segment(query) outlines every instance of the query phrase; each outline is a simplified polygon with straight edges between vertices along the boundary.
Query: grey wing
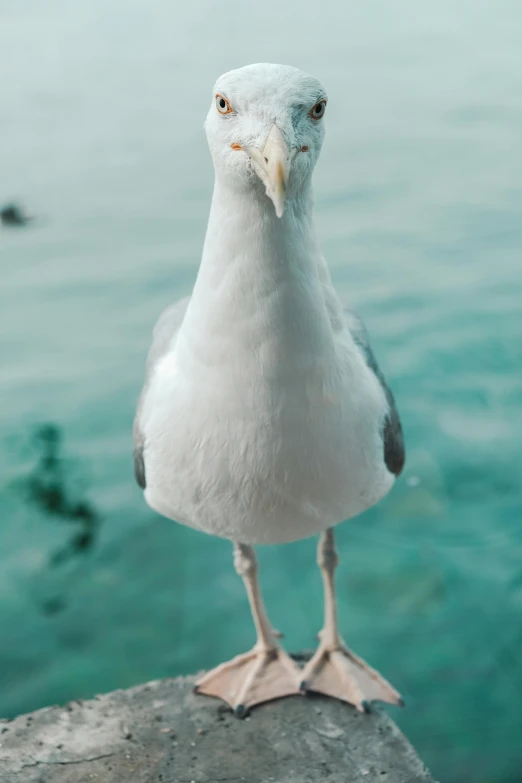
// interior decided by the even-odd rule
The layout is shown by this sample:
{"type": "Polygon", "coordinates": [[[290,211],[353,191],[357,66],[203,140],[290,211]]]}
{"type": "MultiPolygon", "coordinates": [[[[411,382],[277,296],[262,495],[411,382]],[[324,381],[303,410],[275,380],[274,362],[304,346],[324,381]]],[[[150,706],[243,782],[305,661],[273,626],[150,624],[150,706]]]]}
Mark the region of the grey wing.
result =
{"type": "Polygon", "coordinates": [[[187,297],[171,305],[162,312],[154,328],[152,341],[147,358],[145,380],[140,396],[134,421],[133,433],[134,445],[134,470],[136,481],[142,489],[146,489],[146,480],[144,458],[143,454],[145,442],[144,434],[140,426],[140,417],[145,397],[153,370],[157,363],[168,350],[183,320],[190,298],[187,297]]]}
{"type": "Polygon", "coordinates": [[[366,360],[368,366],[373,372],[381,384],[387,400],[389,408],[383,427],[383,437],[384,459],[387,469],[397,476],[401,473],[405,460],[405,450],[402,429],[398,412],[392,392],[387,384],[383,374],[378,365],[371,347],[368,333],[360,317],[353,310],[345,309],[344,313],[348,328],[355,342],[362,352],[366,360]]]}

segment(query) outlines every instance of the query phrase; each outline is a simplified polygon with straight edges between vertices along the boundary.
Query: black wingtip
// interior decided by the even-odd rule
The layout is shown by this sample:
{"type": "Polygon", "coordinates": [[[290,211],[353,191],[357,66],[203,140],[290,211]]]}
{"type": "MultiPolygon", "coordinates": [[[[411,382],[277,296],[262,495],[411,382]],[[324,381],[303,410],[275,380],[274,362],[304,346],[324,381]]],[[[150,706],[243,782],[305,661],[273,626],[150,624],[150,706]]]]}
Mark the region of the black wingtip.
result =
{"type": "Polygon", "coordinates": [[[143,453],[143,447],[139,448],[135,448],[133,456],[134,458],[134,472],[136,481],[142,490],[146,490],[146,482],[145,465],[143,453]]]}

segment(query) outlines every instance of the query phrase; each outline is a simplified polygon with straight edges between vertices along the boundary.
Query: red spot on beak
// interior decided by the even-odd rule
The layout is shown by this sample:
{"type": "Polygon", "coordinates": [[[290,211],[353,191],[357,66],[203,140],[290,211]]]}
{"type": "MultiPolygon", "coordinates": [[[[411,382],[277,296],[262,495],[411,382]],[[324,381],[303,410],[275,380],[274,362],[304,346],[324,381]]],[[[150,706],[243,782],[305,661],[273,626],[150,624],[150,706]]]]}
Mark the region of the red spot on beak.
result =
{"type": "Polygon", "coordinates": [[[238,143],[234,143],[230,145],[233,150],[240,150],[242,149],[241,145],[237,144],[238,143]]]}

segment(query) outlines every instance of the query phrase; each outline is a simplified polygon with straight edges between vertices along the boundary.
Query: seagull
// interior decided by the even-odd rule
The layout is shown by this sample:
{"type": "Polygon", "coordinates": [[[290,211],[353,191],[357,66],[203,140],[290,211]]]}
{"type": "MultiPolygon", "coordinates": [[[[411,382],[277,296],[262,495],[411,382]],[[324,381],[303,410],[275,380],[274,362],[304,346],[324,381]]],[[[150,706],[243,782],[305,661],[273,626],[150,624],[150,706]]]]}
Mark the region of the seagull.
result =
{"type": "Polygon", "coordinates": [[[234,566],[245,586],[257,635],[255,647],[201,676],[195,691],[225,700],[241,718],[256,704],[294,694],[323,693],[366,711],[373,700],[402,705],[400,694],[379,674],[346,646],[338,629],[334,577],[338,562],[333,527],[375,505],[391,488],[404,465],[403,436],[394,398],[375,360],[364,324],[353,311],[344,309],[333,286],[313,222],[312,174],[322,148],[327,94],[318,80],[294,67],[256,63],[225,73],[215,83],[205,128],[215,171],[215,183],[200,266],[192,295],[166,308],[155,327],[134,425],[134,473],[149,506],[163,516],[233,543],[234,566]],[[290,542],[319,534],[317,563],[324,583],[324,623],[316,653],[301,669],[282,647],[269,619],[261,596],[254,545],[290,542]]]}

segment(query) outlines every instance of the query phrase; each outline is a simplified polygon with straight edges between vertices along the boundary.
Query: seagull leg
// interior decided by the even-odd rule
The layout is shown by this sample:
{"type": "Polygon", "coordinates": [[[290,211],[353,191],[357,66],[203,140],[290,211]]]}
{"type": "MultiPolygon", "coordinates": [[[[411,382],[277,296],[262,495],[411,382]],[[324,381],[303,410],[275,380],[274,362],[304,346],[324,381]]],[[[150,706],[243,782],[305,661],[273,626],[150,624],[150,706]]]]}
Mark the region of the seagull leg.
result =
{"type": "Polygon", "coordinates": [[[292,694],[299,694],[299,668],[275,640],[275,635],[268,620],[259,587],[257,561],[253,548],[237,542],[234,546],[234,564],[237,572],[243,579],[249,600],[253,618],[257,633],[257,642],[252,650],[220,665],[203,676],[195,685],[196,692],[221,698],[231,706],[238,717],[244,717],[254,705],[292,694]]]}
{"type": "Polygon", "coordinates": [[[301,687],[302,692],[310,691],[319,692],[352,704],[361,712],[366,711],[371,700],[377,700],[403,706],[403,702],[398,692],[377,672],[347,648],[339,635],[336,608],[334,574],[339,559],[335,547],[333,531],[329,529],[321,536],[318,547],[318,564],[321,570],[324,584],[325,614],[325,621],[323,629],[319,635],[320,643],[316,652],[303,669],[301,687]]]}

